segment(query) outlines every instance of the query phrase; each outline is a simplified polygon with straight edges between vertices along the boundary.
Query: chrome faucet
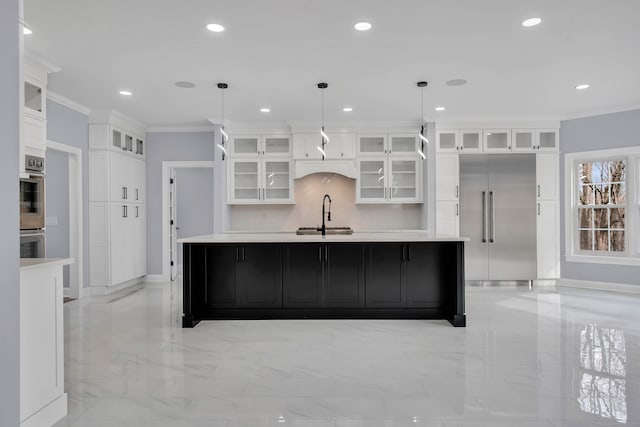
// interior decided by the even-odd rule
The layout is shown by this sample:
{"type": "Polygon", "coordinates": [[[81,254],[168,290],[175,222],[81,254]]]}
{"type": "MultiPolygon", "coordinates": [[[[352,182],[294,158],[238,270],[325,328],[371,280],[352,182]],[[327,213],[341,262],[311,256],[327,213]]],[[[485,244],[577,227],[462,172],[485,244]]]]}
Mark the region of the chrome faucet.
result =
{"type": "Polygon", "coordinates": [[[326,214],[326,217],[327,221],[331,221],[331,199],[329,195],[325,194],[323,199],[322,206],[322,226],[318,229],[324,237],[326,234],[325,216],[326,214]],[[329,201],[329,208],[327,213],[325,214],[325,202],[327,198],[329,201]]]}

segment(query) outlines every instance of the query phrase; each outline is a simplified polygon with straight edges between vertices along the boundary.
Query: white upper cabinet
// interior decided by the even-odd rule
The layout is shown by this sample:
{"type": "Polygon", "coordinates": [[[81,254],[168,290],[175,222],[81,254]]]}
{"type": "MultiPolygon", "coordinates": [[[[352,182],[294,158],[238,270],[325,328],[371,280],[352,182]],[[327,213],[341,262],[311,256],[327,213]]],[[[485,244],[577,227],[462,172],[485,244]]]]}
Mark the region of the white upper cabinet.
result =
{"type": "Polygon", "coordinates": [[[135,158],[144,159],[145,153],[145,139],[141,136],[113,125],[107,124],[91,124],[89,131],[90,135],[89,142],[89,148],[92,149],[116,151],[135,158]]]}
{"type": "Polygon", "coordinates": [[[387,134],[359,134],[357,138],[357,152],[359,156],[378,155],[387,153],[387,134]]]}
{"type": "Polygon", "coordinates": [[[536,143],[536,131],[533,129],[512,129],[512,147],[513,151],[523,152],[529,152],[535,149],[536,143]]]}
{"type": "Polygon", "coordinates": [[[293,203],[293,176],[291,168],[292,163],[289,158],[273,158],[261,159],[230,159],[228,169],[228,204],[264,204],[293,203]]]}
{"type": "Polygon", "coordinates": [[[388,191],[387,162],[385,157],[374,159],[362,159],[358,161],[358,182],[356,188],[356,202],[363,203],[380,203],[388,201],[388,191]]]}
{"type": "Polygon", "coordinates": [[[420,182],[420,161],[415,155],[401,156],[395,155],[388,160],[389,180],[388,184],[389,188],[389,201],[397,203],[403,202],[414,203],[421,200],[420,189],[421,189],[420,182]]]}
{"type": "Polygon", "coordinates": [[[482,134],[482,130],[472,129],[465,130],[440,130],[436,131],[436,152],[452,152],[464,153],[483,152],[482,134]]]}
{"type": "Polygon", "coordinates": [[[512,150],[511,143],[511,129],[484,129],[484,148],[484,152],[508,153],[512,150]]]}
{"type": "Polygon", "coordinates": [[[356,203],[420,203],[422,199],[422,175],[421,160],[415,155],[406,155],[380,156],[376,158],[362,158],[358,160],[358,174],[356,186],[356,203]]]}
{"type": "Polygon", "coordinates": [[[291,135],[231,135],[231,157],[252,157],[257,155],[272,156],[289,156],[291,153],[291,135]]]}
{"type": "MultiPolygon", "coordinates": [[[[356,146],[356,136],[352,133],[328,133],[329,141],[325,146],[326,159],[342,159],[349,160],[355,158],[356,146]]],[[[302,134],[294,134],[293,139],[293,156],[295,160],[322,160],[322,154],[318,149],[323,139],[319,133],[304,133],[302,134]]]]}
{"type": "Polygon", "coordinates": [[[389,154],[405,155],[406,154],[411,155],[417,153],[419,138],[417,134],[389,134],[387,139],[388,149],[389,154]]]}
{"type": "Polygon", "coordinates": [[[559,141],[558,134],[559,134],[558,129],[538,129],[536,133],[535,139],[537,144],[535,149],[541,151],[546,151],[557,152],[559,148],[558,139],[559,141]]]}

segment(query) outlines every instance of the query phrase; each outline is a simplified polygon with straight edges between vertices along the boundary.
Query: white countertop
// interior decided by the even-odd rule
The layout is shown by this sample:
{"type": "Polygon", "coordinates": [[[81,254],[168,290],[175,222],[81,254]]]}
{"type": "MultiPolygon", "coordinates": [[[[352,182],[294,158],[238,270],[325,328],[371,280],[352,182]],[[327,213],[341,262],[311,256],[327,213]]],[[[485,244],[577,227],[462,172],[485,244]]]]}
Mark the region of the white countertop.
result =
{"type": "Polygon", "coordinates": [[[72,264],[76,261],[72,258],[20,258],[20,267],[21,271],[39,268],[48,267],[57,267],[72,264]]]}
{"type": "Polygon", "coordinates": [[[181,243],[270,243],[331,242],[448,242],[470,241],[464,237],[457,237],[435,236],[429,233],[422,231],[390,231],[388,232],[355,232],[351,235],[297,235],[293,232],[271,233],[230,233],[206,235],[180,239],[176,242],[181,243]]]}

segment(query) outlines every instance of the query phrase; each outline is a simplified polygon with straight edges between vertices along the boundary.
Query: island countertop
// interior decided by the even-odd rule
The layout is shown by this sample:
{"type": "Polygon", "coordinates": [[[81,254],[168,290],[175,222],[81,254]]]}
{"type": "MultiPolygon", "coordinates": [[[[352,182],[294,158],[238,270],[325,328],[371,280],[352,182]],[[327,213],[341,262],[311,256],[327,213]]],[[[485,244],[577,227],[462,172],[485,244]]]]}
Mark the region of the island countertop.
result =
{"type": "Polygon", "coordinates": [[[350,235],[297,235],[293,232],[263,233],[228,233],[204,235],[180,239],[177,240],[178,243],[303,243],[307,242],[311,243],[320,242],[365,242],[464,242],[469,241],[469,238],[461,237],[438,236],[422,231],[388,231],[383,232],[355,232],[350,235]]]}
{"type": "Polygon", "coordinates": [[[46,268],[62,266],[72,264],[76,261],[72,258],[20,258],[20,267],[21,271],[29,270],[39,268],[46,268]]]}

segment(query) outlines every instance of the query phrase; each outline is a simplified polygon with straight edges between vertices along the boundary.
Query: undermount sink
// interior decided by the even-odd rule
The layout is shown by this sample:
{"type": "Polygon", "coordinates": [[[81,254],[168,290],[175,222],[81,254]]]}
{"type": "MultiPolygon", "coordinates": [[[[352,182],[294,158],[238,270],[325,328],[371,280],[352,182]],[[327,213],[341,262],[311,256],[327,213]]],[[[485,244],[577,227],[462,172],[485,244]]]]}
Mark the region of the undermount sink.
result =
{"type": "MultiPolygon", "coordinates": [[[[353,234],[353,230],[349,227],[326,227],[326,235],[349,235],[353,234]]],[[[315,227],[300,227],[296,232],[297,235],[320,235],[322,231],[315,227]]]]}

